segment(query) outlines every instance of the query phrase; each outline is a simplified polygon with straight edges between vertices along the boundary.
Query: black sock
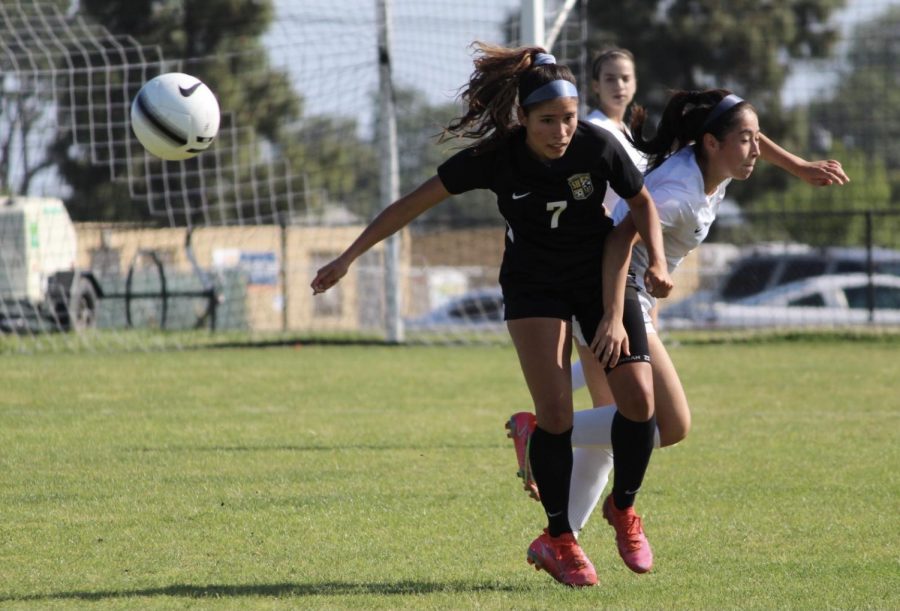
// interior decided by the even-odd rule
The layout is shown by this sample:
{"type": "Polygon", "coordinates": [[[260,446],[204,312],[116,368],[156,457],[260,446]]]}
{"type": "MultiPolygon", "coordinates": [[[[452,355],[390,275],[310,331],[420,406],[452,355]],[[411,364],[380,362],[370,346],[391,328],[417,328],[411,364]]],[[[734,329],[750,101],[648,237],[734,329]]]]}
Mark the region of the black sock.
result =
{"type": "Polygon", "coordinates": [[[630,420],[617,411],[613,418],[611,432],[614,466],[614,478],[612,494],[615,506],[620,510],[633,506],[636,494],[642,483],[653,449],[656,426],[655,415],[645,422],[637,422],[630,420]]]}
{"type": "Polygon", "coordinates": [[[551,434],[537,426],[530,438],[529,456],[532,474],[540,492],[541,502],[548,517],[548,531],[551,536],[556,537],[566,532],[571,532],[568,517],[568,506],[570,482],[573,462],[571,439],[572,429],[560,434],[551,434]]]}

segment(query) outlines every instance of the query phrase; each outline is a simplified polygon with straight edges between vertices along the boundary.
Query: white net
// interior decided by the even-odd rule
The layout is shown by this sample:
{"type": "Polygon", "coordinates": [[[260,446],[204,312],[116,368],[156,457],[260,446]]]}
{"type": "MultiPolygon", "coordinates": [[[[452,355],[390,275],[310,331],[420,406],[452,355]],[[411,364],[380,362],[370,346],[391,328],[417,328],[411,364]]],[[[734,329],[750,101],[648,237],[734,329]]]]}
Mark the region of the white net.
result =
{"type": "MultiPolygon", "coordinates": [[[[243,45],[239,39],[222,44],[214,57],[166,57],[159,46],[114,33],[82,12],[62,9],[57,3],[7,2],[0,4],[4,160],[3,189],[11,195],[3,202],[0,228],[8,238],[0,255],[0,329],[15,340],[49,344],[140,347],[203,341],[170,332],[200,330],[207,338],[248,340],[321,337],[385,339],[384,248],[375,248],[337,290],[313,300],[307,286],[315,270],[347,244],[380,206],[378,120],[379,62],[376,2],[280,2],[261,46],[243,45]],[[220,134],[210,151],[184,162],[163,162],[148,154],[133,136],[129,121],[130,104],[140,87],[152,77],[172,70],[196,75],[212,86],[223,110],[220,134]],[[104,200],[70,205],[71,215],[58,202],[78,202],[82,181],[107,185],[92,194],[104,200]],[[93,216],[95,204],[130,222],[77,222],[93,216]],[[268,123],[248,120],[248,108],[271,112],[268,123]],[[81,164],[77,179],[58,166],[69,161],[81,164]],[[217,70],[241,71],[241,79],[217,79],[217,70]],[[79,318],[67,315],[80,300],[88,311],[79,318]]],[[[438,162],[444,154],[434,146],[432,136],[458,111],[453,98],[471,70],[471,41],[514,42],[520,3],[506,2],[391,2],[390,59],[401,132],[403,188],[422,178],[422,156],[438,162]]],[[[401,249],[402,279],[387,289],[402,292],[400,317],[412,321],[455,293],[496,282],[497,256],[460,266],[459,254],[437,264],[415,247],[407,231],[401,249]]],[[[488,207],[483,216],[496,223],[488,207]]]]}
{"type": "MultiPolygon", "coordinates": [[[[434,136],[461,110],[454,98],[472,70],[470,44],[475,40],[515,45],[518,41],[521,0],[393,0],[388,3],[389,52],[380,58],[377,0],[274,0],[272,19],[258,45],[224,27],[214,49],[192,46],[189,31],[178,55],[135,34],[125,36],[79,7],[67,10],[59,2],[0,2],[0,190],[7,195],[0,205],[0,345],[28,351],[32,347],[157,348],[209,342],[390,339],[392,302],[407,340],[429,342],[505,342],[497,283],[504,227],[489,193],[476,193],[450,199],[401,234],[394,278],[382,244],[367,254],[337,288],[313,299],[308,285],[317,268],[342,251],[383,205],[380,65],[388,60],[397,121],[400,192],[405,192],[432,174],[451,149],[437,145],[434,136]],[[222,109],[222,127],[212,149],[185,162],[163,162],[145,153],[128,124],[131,101],[147,79],[172,70],[196,75],[213,88],[222,109]]],[[[545,0],[545,30],[557,36],[551,52],[574,69],[584,93],[588,83],[586,2],[545,0]]],[[[844,66],[838,59],[815,68],[834,83],[844,66]]],[[[705,288],[704,268],[679,284],[688,291],[705,288]]],[[[737,255],[708,256],[718,275],[737,255]]],[[[160,12],[182,3],[161,3],[160,12]]],[[[795,94],[811,86],[797,82],[795,94]]]]}

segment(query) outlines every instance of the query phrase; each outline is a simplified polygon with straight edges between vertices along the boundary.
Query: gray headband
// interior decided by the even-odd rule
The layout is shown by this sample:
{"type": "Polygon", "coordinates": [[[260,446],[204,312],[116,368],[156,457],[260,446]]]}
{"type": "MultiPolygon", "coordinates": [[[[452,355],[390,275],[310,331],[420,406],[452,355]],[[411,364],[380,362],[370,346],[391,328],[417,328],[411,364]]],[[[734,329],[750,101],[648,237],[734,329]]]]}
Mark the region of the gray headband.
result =
{"type": "Polygon", "coordinates": [[[724,114],[738,104],[745,100],[734,94],[729,94],[719,101],[706,118],[701,127],[701,133],[707,131],[709,127],[724,114]]]}

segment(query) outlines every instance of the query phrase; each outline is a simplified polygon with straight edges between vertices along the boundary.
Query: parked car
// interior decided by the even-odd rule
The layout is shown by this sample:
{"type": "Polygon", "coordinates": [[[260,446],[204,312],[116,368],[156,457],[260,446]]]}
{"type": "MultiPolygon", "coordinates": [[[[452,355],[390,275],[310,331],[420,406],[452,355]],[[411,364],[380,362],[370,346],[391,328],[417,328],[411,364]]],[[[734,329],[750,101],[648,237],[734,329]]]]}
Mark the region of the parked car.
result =
{"type": "Polygon", "coordinates": [[[833,274],[845,274],[868,271],[869,259],[871,255],[872,272],[900,276],[900,251],[874,247],[870,253],[867,249],[859,247],[838,247],[816,248],[798,245],[756,251],[736,261],[720,286],[716,300],[735,301],[779,286],[810,277],[833,274]]]}
{"type": "Polygon", "coordinates": [[[900,276],[881,274],[870,275],[861,273],[821,275],[790,282],[735,301],[710,300],[710,294],[697,294],[660,311],[660,319],[662,328],[712,328],[827,326],[861,325],[870,323],[900,325],[900,276]]]}
{"type": "Polygon", "coordinates": [[[503,318],[504,314],[502,293],[500,287],[492,287],[472,290],[451,299],[424,315],[405,321],[406,329],[413,331],[451,331],[474,330],[504,331],[505,327],[503,318]]]}

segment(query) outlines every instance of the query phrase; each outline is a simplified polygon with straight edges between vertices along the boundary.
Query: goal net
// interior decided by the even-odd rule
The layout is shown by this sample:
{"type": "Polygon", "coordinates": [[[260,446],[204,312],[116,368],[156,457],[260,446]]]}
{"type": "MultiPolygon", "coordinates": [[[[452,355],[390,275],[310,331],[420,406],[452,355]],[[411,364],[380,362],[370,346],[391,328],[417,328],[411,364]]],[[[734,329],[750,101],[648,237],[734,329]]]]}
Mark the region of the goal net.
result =
{"type": "MultiPolygon", "coordinates": [[[[113,17],[91,14],[80,3],[10,0],[0,6],[0,349],[139,349],[239,342],[364,341],[475,343],[507,341],[497,280],[505,227],[490,193],[473,193],[449,199],[401,232],[388,250],[381,243],[355,263],[347,277],[333,289],[314,298],[309,284],[317,269],[339,254],[383,206],[395,179],[397,193],[407,192],[428,177],[455,148],[436,144],[436,134],[461,111],[456,96],[472,70],[471,43],[476,40],[516,46],[520,39],[521,0],[274,0],[257,4],[258,12],[272,11],[261,34],[211,15],[177,13],[181,3],[160,3],[154,19],[170,19],[177,45],[121,28],[113,17]],[[216,94],[223,112],[220,133],[210,150],[186,162],[164,162],[147,154],[130,131],[130,105],[140,87],[154,76],[174,70],[200,77],[216,94]],[[385,148],[385,96],[392,102],[397,139],[395,175],[387,174],[392,153],[385,148]],[[191,38],[191,28],[203,30],[203,45],[191,38]]],[[[589,82],[585,2],[545,0],[544,29],[555,38],[551,51],[574,70],[586,101],[589,82]]],[[[738,254],[732,243],[703,251],[695,275],[678,285],[696,291],[705,288],[713,266],[721,276],[738,254]]],[[[876,243],[896,246],[896,216],[867,218],[876,243]]],[[[743,216],[740,231],[759,230],[743,216]]],[[[833,62],[821,71],[840,74],[833,62]]],[[[872,302],[871,281],[862,290],[872,302]]]]}
{"type": "MultiPolygon", "coordinates": [[[[116,34],[91,15],[50,2],[5,2],[0,5],[0,127],[2,198],[0,202],[0,333],[6,346],[143,348],[226,341],[290,341],[308,339],[385,340],[388,293],[401,305],[396,315],[408,341],[496,341],[501,337],[495,291],[503,228],[490,200],[482,196],[464,197],[401,234],[396,278],[386,279],[384,247],[372,249],[337,288],[313,299],[309,285],[316,269],[340,252],[383,205],[380,184],[384,153],[379,130],[379,32],[388,32],[391,87],[398,127],[400,190],[406,190],[427,176],[451,149],[436,146],[434,135],[460,111],[455,96],[471,70],[470,43],[477,40],[506,44],[517,42],[519,1],[389,2],[386,23],[380,23],[376,2],[318,0],[300,3],[277,0],[270,26],[256,46],[237,38],[220,43],[215,53],[177,58],[133,35],[116,34]],[[211,85],[222,107],[221,130],[211,150],[184,162],[164,162],[148,154],[135,138],[129,123],[130,104],[140,87],[153,76],[172,71],[191,73],[211,85]],[[467,295],[476,298],[453,305],[450,301],[467,295]],[[436,314],[443,306],[447,320],[436,314]]],[[[580,52],[564,30],[560,40],[580,52]]],[[[558,15],[548,10],[548,28],[558,15]]]]}

